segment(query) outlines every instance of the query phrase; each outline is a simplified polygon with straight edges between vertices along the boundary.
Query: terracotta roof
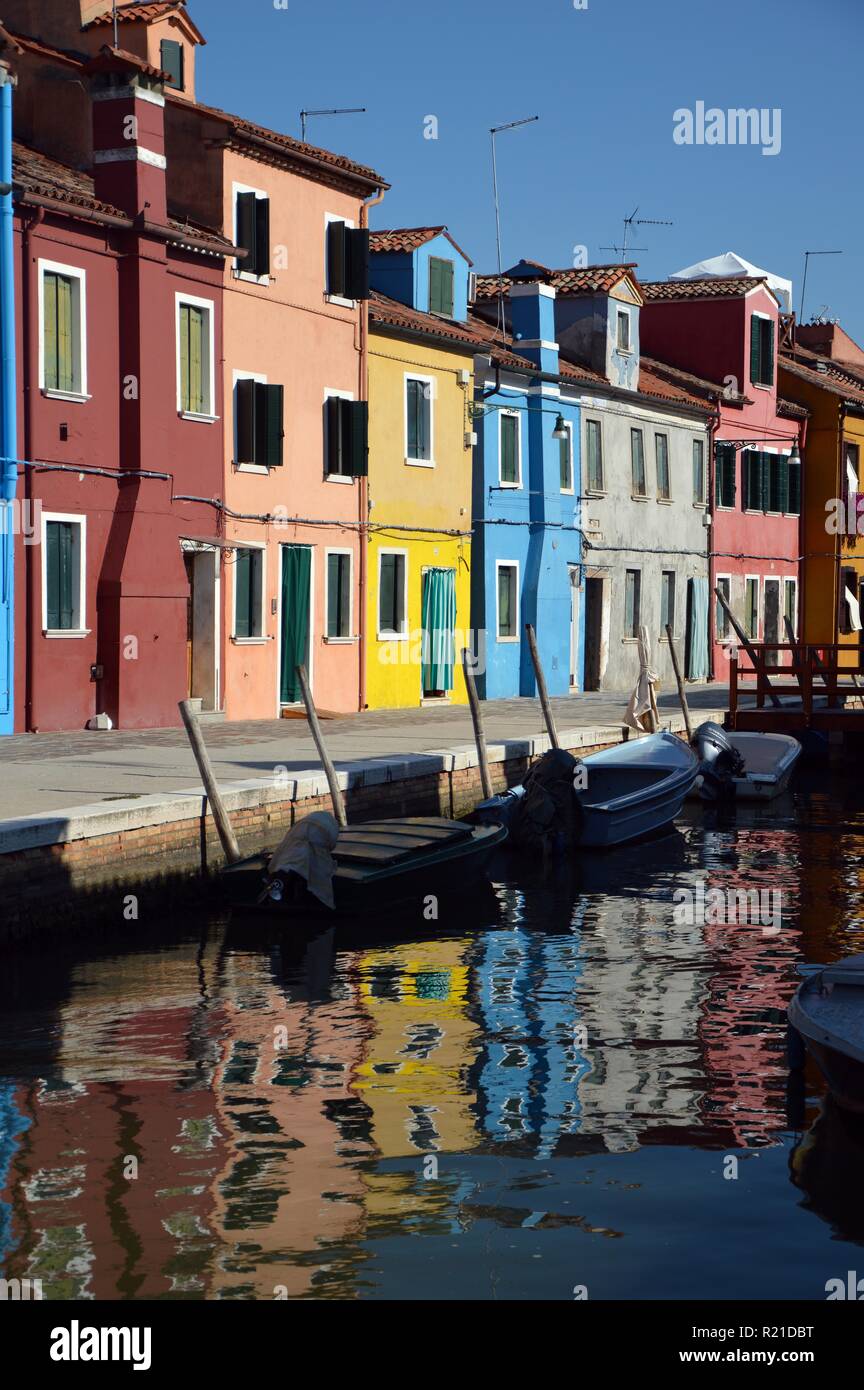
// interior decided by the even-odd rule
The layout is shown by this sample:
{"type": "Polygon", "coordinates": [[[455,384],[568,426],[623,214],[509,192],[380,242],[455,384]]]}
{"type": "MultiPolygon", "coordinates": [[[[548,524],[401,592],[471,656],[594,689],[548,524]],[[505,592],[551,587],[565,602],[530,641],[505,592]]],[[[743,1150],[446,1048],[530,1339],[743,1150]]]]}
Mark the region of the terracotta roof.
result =
{"type": "Polygon", "coordinates": [[[783,352],[778,359],[778,365],[803,381],[816,385],[836,396],[860,404],[864,404],[864,379],[848,371],[838,370],[838,365],[830,359],[822,358],[818,361],[825,363],[825,371],[817,370],[815,364],[801,362],[790,354],[783,352]]]}
{"type": "MultiPolygon", "coordinates": [[[[131,3],[118,6],[117,15],[119,22],[147,22],[160,19],[174,12],[181,13],[185,21],[194,32],[200,43],[206,42],[189,15],[184,0],[151,0],[151,3],[131,3]]],[[[110,4],[105,12],[81,27],[85,30],[100,26],[111,26],[113,22],[113,12],[110,4]]]]}
{"type": "Polygon", "coordinates": [[[19,34],[10,30],[5,26],[0,25],[0,43],[8,43],[18,51],[30,51],[42,54],[75,67],[82,67],[85,60],[79,55],[66,50],[59,49],[47,44],[43,41],[19,34]]]}
{"type": "Polygon", "coordinates": [[[369,304],[370,323],[400,329],[406,332],[430,336],[473,353],[491,351],[496,360],[515,369],[536,372],[536,366],[511,350],[508,344],[492,340],[492,333],[488,325],[472,320],[468,323],[461,323],[417,310],[376,291],[371,292],[369,304]]]}
{"type": "Polygon", "coordinates": [[[439,235],[444,235],[470,266],[473,262],[451,236],[445,224],[433,227],[420,227],[373,231],[370,238],[370,245],[373,252],[386,252],[409,253],[426,244],[439,235]]]}
{"type": "Polygon", "coordinates": [[[673,390],[683,390],[687,395],[704,400],[713,400],[723,397],[735,404],[750,403],[745,395],[737,393],[732,396],[727,395],[723,386],[642,353],[640,357],[640,365],[641,373],[646,373],[659,385],[664,382],[673,390]]]}
{"type": "Polygon", "coordinates": [[[131,66],[150,77],[163,81],[169,76],[166,72],[151,65],[139,56],[125,50],[114,48],[106,44],[101,47],[99,54],[89,60],[84,66],[85,73],[124,71],[131,66]]]}
{"type": "Polygon", "coordinates": [[[554,286],[561,295],[572,295],[604,293],[612,289],[623,279],[628,277],[635,283],[637,290],[641,288],[632,273],[635,268],[633,264],[599,265],[577,268],[551,269],[532,261],[524,260],[501,275],[479,275],[477,281],[477,300],[494,299],[502,289],[507,290],[514,284],[541,281],[554,286]]]}
{"type": "Polygon", "coordinates": [[[746,294],[760,285],[768,286],[765,277],[710,277],[694,280],[670,280],[658,282],[640,282],[640,287],[646,301],[737,297],[746,294]]]}
{"type": "Polygon", "coordinates": [[[801,419],[808,418],[811,412],[805,407],[778,397],[777,404],[777,413],[782,416],[801,419]]]}

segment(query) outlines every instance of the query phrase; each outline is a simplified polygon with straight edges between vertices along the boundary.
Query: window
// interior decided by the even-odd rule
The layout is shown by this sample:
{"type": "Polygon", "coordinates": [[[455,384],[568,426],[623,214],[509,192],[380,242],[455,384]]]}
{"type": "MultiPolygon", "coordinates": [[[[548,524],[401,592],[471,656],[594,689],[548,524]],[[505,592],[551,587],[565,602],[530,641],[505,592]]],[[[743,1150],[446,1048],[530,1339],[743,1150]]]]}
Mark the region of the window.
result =
{"type": "Polygon", "coordinates": [[[194,299],[177,295],[177,306],[178,409],[182,414],[213,419],[215,411],[214,345],[214,317],[212,301],[194,299]]]}
{"type": "Polygon", "coordinates": [[[718,443],[716,447],[715,472],[715,488],[716,502],[719,507],[734,508],[736,500],[736,453],[734,444],[724,443],[718,443]]]}
{"type": "Polygon", "coordinates": [[[406,377],[406,459],[411,462],[431,463],[433,459],[433,418],[432,414],[433,406],[434,382],[432,378],[424,377],[406,377]]]}
{"type": "Polygon", "coordinates": [[[587,490],[597,492],[603,491],[604,485],[601,422],[594,420],[587,420],[586,425],[587,483],[587,490]]]}
{"type": "Polygon", "coordinates": [[[671,500],[671,491],[668,446],[668,436],[664,434],[655,434],[655,447],[657,478],[657,495],[660,500],[671,500]]]}
{"type": "Polygon", "coordinates": [[[325,468],[327,476],[348,478],[368,476],[368,403],[356,401],[330,393],[325,402],[325,468]]]}
{"type": "Polygon", "coordinates": [[[848,500],[849,495],[857,496],[860,490],[859,448],[856,444],[844,443],[845,474],[843,484],[843,492],[844,500],[848,500]]]}
{"type": "Polygon", "coordinates": [[[327,638],[332,639],[349,639],[352,635],[352,554],[346,551],[332,551],[327,553],[327,638]]]}
{"type": "Polygon", "coordinates": [[[369,229],[354,229],[349,223],[339,219],[330,219],[327,223],[327,294],[351,301],[369,298],[369,229]]]}
{"type": "Polygon", "coordinates": [[[775,332],[773,319],[756,313],[751,316],[751,354],[750,373],[751,381],[756,384],[770,386],[774,384],[774,360],[775,332]]]}
{"type": "Polygon", "coordinates": [[[173,40],[162,40],[160,48],[160,67],[167,75],[167,86],[174,89],[183,90],[184,86],[184,53],[182,44],[173,40]]]}
{"type": "Polygon", "coordinates": [[[565,422],[565,428],[566,438],[558,440],[559,448],[559,465],[560,487],[562,492],[570,493],[574,492],[573,447],[573,432],[571,423],[565,422]]]}
{"type": "Polygon", "coordinates": [[[675,623],[675,609],[676,575],[675,571],[663,571],[661,575],[661,635],[665,635],[668,623],[674,635],[675,623]]]}
{"type": "Polygon", "coordinates": [[[246,256],[236,261],[236,268],[239,274],[259,279],[270,277],[270,201],[268,196],[255,190],[239,188],[235,185],[235,244],[247,252],[246,256]]]}
{"type": "Polygon", "coordinates": [[[57,392],[67,396],[81,397],[86,395],[86,277],[84,271],[41,261],[39,284],[41,303],[40,325],[41,331],[40,388],[48,392],[57,392]]]}
{"type": "Polygon", "coordinates": [[[776,513],[787,513],[798,509],[797,495],[799,488],[798,472],[800,465],[791,464],[787,455],[755,450],[745,450],[742,456],[742,487],[746,510],[776,513]],[[792,495],[794,473],[795,496],[792,495]]]}
{"type": "Polygon", "coordinates": [[[625,602],[624,635],[631,638],[638,638],[641,614],[641,571],[628,569],[625,573],[625,602]]]}
{"type": "Polygon", "coordinates": [[[628,312],[619,310],[617,312],[617,347],[619,351],[630,352],[630,317],[628,312]]]}
{"type": "Polygon", "coordinates": [[[645,470],[643,433],[641,429],[631,429],[631,463],[632,491],[634,496],[642,497],[647,496],[647,490],[645,470]]]}
{"type": "Polygon", "coordinates": [[[237,549],[235,553],[234,578],[234,637],[241,640],[260,639],[264,636],[263,615],[263,595],[264,549],[255,547],[237,549]]]}
{"type": "MultiPolygon", "coordinates": [[[[715,610],[715,627],[716,635],[719,640],[724,640],[729,636],[730,630],[729,618],[719,599],[716,599],[715,610]]],[[[727,604],[731,604],[731,577],[717,575],[716,580],[716,587],[722,594],[727,604]]]]}
{"type": "Polygon", "coordinates": [[[788,490],[786,512],[791,515],[799,515],[801,508],[801,464],[800,460],[794,462],[787,457],[786,463],[788,479],[788,490]]]}
{"type": "MultiPolygon", "coordinates": [[[[789,622],[793,634],[797,632],[797,579],[788,577],[784,582],[784,616],[789,622]]],[[[784,627],[783,641],[786,636],[784,627]]]]}
{"type": "Polygon", "coordinates": [[[280,385],[269,385],[254,378],[238,378],[235,388],[236,463],[267,468],[279,467],[283,465],[284,411],[284,388],[280,385]]]}
{"type": "Polygon", "coordinates": [[[42,576],[43,594],[42,623],[44,632],[52,634],[85,635],[85,573],[86,559],[84,519],[43,513],[43,561],[42,576]]]}
{"type": "Polygon", "coordinates": [[[745,582],[745,631],[747,636],[754,640],[758,639],[759,611],[759,592],[760,582],[758,577],[746,577],[745,582]]]}
{"type": "Polygon", "coordinates": [[[391,638],[405,636],[406,629],[406,557],[404,552],[381,552],[379,559],[379,614],[378,621],[379,637],[391,638]]]}
{"type": "Polygon", "coordinates": [[[497,562],[497,640],[502,641],[519,641],[519,615],[518,564],[511,562],[497,562]]]}
{"type": "Polygon", "coordinates": [[[693,503],[699,505],[704,505],[706,501],[705,456],[705,449],[704,440],[694,438],[692,448],[693,488],[693,503]]]}
{"type": "Polygon", "coordinates": [[[452,319],[454,312],[454,263],[449,260],[433,257],[429,257],[429,312],[452,319]]]}
{"type": "Polygon", "coordinates": [[[502,486],[521,486],[521,439],[521,420],[517,412],[499,412],[499,481],[502,486]]]}
{"type": "Polygon", "coordinates": [[[858,601],[858,577],[855,569],[851,567],[845,567],[841,569],[840,604],[840,630],[842,634],[848,634],[852,632],[861,630],[860,613],[860,605],[858,601]]]}

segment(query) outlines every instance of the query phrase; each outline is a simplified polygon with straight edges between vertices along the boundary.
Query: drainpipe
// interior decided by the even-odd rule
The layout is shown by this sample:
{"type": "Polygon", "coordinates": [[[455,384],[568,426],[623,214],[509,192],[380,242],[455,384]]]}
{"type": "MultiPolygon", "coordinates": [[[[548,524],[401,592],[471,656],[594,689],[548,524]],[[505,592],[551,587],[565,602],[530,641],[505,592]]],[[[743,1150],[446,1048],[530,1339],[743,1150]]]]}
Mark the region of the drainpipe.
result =
{"type": "Polygon", "coordinates": [[[12,95],[15,80],[6,65],[0,65],[0,203],[0,456],[3,462],[0,477],[0,498],[7,527],[7,536],[2,551],[3,572],[0,576],[0,603],[6,614],[4,637],[8,644],[8,710],[0,712],[0,734],[7,735],[14,733],[15,704],[15,607],[14,584],[15,529],[12,523],[12,504],[17,493],[17,418],[15,313],[14,296],[14,220],[12,196],[12,95]]]}
{"type": "MultiPolygon", "coordinates": [[[[359,517],[359,569],[358,582],[359,602],[358,645],[359,657],[358,710],[366,709],[366,688],[367,626],[366,597],[367,585],[369,498],[368,475],[359,479],[358,499],[359,517]]],[[[368,403],[368,338],[369,304],[367,299],[360,302],[359,329],[359,376],[358,399],[368,403]]],[[[375,195],[360,205],[360,227],[364,230],[368,228],[368,210],[380,204],[385,196],[385,188],[381,187],[375,195]]]]}
{"type": "MultiPolygon", "coordinates": [[[[33,458],[34,383],[38,381],[38,364],[36,374],[31,356],[33,337],[33,320],[31,274],[31,237],[33,232],[45,219],[45,209],[40,207],[26,215],[22,222],[22,353],[24,384],[24,459],[33,458]]],[[[35,672],[34,665],[36,644],[35,629],[38,620],[41,628],[41,613],[37,619],[35,572],[35,546],[27,545],[25,551],[25,731],[37,732],[33,718],[35,672]]],[[[28,515],[33,518],[34,469],[24,467],[24,490],[28,515]]]]}

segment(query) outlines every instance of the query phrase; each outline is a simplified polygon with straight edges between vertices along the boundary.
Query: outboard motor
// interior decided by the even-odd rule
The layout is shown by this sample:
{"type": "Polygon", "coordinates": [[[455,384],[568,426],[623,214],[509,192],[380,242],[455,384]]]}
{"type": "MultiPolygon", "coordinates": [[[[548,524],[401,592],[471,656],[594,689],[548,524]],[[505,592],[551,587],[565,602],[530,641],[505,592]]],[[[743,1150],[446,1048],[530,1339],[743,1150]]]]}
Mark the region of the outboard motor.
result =
{"type": "Polygon", "coordinates": [[[740,752],[733,746],[724,730],[713,721],[707,721],[695,730],[690,744],[700,763],[699,770],[703,780],[703,791],[710,799],[727,800],[735,796],[734,778],[746,776],[746,764],[740,752]]]}

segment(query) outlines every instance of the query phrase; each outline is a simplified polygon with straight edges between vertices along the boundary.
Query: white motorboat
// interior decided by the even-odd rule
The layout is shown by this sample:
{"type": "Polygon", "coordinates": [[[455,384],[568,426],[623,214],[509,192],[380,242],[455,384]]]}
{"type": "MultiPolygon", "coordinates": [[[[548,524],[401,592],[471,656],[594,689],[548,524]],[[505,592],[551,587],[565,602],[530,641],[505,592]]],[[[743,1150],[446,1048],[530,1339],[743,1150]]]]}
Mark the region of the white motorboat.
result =
{"type": "Polygon", "coordinates": [[[838,1104],[845,1109],[864,1114],[864,954],[858,954],[829,966],[813,970],[798,989],[789,1006],[788,1013],[790,1028],[790,1061],[793,1066],[801,1066],[800,1039],[814,1058],[838,1104]]]}
{"type": "Polygon", "coordinates": [[[801,744],[789,735],[729,732],[710,721],[699,726],[693,736],[692,745],[701,765],[693,793],[705,800],[770,801],[785,792],[802,749],[801,744]]]}

